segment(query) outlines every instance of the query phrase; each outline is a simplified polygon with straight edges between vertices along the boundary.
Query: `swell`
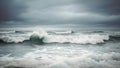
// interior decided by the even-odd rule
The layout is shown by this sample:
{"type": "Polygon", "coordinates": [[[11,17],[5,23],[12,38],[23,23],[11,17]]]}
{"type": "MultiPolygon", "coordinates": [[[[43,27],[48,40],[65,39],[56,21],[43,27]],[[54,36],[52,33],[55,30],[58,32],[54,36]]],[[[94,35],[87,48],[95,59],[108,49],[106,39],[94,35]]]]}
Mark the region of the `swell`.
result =
{"type": "Polygon", "coordinates": [[[47,43],[70,43],[85,44],[92,44],[103,43],[106,41],[104,40],[109,40],[109,36],[107,35],[78,35],[80,36],[76,35],[75,36],[73,35],[74,36],[68,35],[69,36],[64,35],[66,36],[62,35],[50,35],[43,37],[38,36],[40,35],[33,35],[35,34],[31,35],[31,36],[26,38],[24,37],[17,37],[19,38],[13,37],[15,38],[11,37],[0,38],[0,43],[23,43],[27,42],[32,43],[36,43],[40,44],[47,43]]]}
{"type": "Polygon", "coordinates": [[[9,36],[0,37],[0,43],[9,43],[7,44],[12,43],[33,43],[37,44],[52,43],[70,43],[85,44],[97,44],[104,43],[108,41],[120,41],[120,35],[115,35],[101,34],[95,34],[97,33],[91,34],[84,34],[74,35],[76,34],[72,35],[50,35],[46,33],[48,32],[43,31],[39,32],[35,31],[37,32],[34,32],[30,34],[29,33],[27,37],[21,36],[15,37],[17,36],[13,37],[9,36]]]}
{"type": "Polygon", "coordinates": [[[109,35],[110,39],[109,41],[120,41],[120,35],[114,35],[116,36],[111,35],[110,37],[109,35]]]}

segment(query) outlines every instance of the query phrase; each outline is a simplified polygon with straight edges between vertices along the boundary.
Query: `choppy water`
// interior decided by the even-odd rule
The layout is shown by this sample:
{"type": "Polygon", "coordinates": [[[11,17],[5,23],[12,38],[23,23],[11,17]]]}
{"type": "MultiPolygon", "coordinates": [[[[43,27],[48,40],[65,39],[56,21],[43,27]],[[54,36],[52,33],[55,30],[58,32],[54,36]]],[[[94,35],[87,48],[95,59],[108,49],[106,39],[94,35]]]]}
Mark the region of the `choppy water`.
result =
{"type": "Polygon", "coordinates": [[[69,30],[46,30],[40,29],[38,30],[1,30],[0,33],[0,68],[120,68],[120,31],[100,31],[96,30],[90,31],[69,30]]]}

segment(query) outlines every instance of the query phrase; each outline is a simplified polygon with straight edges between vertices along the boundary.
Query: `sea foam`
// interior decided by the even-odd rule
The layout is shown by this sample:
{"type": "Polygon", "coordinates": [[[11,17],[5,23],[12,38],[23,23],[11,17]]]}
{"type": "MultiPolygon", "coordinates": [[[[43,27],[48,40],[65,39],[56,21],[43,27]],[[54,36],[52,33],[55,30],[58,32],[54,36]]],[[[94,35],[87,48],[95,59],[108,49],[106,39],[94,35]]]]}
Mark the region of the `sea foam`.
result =
{"type": "MultiPolygon", "coordinates": [[[[25,35],[20,35],[14,36],[15,34],[11,36],[12,35],[4,35],[0,36],[0,40],[4,41],[2,42],[10,43],[14,43],[25,42],[27,40],[28,41],[32,41],[30,40],[37,42],[39,42],[40,39],[40,43],[42,41],[44,43],[69,43],[84,44],[94,44],[103,43],[108,40],[112,39],[116,39],[116,37],[114,36],[111,37],[111,35],[103,33],[102,34],[100,33],[93,33],[87,34],[89,33],[84,34],[80,33],[82,34],[75,34],[77,33],[65,35],[61,34],[50,34],[46,32],[48,31],[40,30],[36,30],[38,31],[34,31],[30,33],[26,33],[25,35]],[[38,41],[37,39],[38,37],[38,41]]],[[[117,40],[119,37],[120,36],[117,36],[117,40]]],[[[67,32],[68,34],[68,31],[67,32]]]]}
{"type": "Polygon", "coordinates": [[[120,63],[119,59],[120,53],[114,52],[105,53],[95,52],[90,50],[80,49],[78,51],[76,50],[77,51],[72,51],[72,53],[70,53],[71,49],[66,48],[67,51],[65,51],[64,52],[64,48],[62,52],[61,50],[57,53],[56,53],[57,51],[53,49],[52,50],[48,50],[49,48],[48,49],[38,50],[36,49],[35,51],[29,52],[22,57],[18,58],[20,57],[10,57],[10,55],[5,56],[1,57],[0,58],[0,68],[102,68],[100,67],[105,68],[118,68],[120,67],[120,63]],[[54,53],[52,53],[53,51],[54,50],[54,53]],[[70,52],[66,52],[68,51],[69,51],[70,52]],[[117,59],[114,59],[115,58],[117,59]]]}

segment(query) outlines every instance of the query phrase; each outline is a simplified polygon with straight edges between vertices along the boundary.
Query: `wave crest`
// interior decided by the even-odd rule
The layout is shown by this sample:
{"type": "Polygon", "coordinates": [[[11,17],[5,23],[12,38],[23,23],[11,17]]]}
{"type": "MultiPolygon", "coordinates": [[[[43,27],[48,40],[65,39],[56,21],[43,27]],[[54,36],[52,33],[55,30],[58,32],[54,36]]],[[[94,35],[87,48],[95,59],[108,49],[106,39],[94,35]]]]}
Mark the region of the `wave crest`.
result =
{"type": "Polygon", "coordinates": [[[99,33],[101,34],[97,33],[87,34],[78,34],[74,33],[74,34],[65,35],[59,34],[61,35],[57,34],[56,35],[52,34],[54,35],[48,34],[46,31],[42,30],[38,30],[40,31],[35,31],[31,33],[23,35],[17,36],[12,35],[14,36],[7,35],[1,36],[0,37],[0,42],[9,43],[17,43],[29,41],[31,43],[39,43],[37,44],[46,43],[70,43],[85,44],[92,44],[105,43],[103,42],[108,41],[111,40],[109,41],[113,40],[112,41],[116,40],[120,40],[120,36],[109,35],[104,33],[103,34],[99,33]]]}
{"type": "Polygon", "coordinates": [[[69,35],[67,36],[59,35],[55,35],[57,36],[53,35],[49,36],[46,38],[45,38],[44,42],[49,43],[54,43],[52,42],[61,43],[73,43],[86,44],[93,44],[102,43],[106,40],[109,40],[109,35],[102,35],[96,34],[93,34],[89,35],[71,35],[73,36],[69,35]]]}

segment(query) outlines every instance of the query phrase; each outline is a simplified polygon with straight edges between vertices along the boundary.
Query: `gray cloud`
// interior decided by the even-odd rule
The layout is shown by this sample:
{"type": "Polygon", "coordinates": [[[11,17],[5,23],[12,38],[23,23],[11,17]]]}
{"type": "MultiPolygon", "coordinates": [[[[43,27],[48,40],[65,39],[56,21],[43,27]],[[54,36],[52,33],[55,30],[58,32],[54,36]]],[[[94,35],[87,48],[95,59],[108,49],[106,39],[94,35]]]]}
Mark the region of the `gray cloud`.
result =
{"type": "Polygon", "coordinates": [[[111,15],[116,15],[120,14],[120,10],[119,5],[120,7],[120,1],[118,0],[108,0],[110,1],[106,0],[77,0],[77,4],[79,5],[80,3],[86,7],[85,9],[88,11],[99,13],[101,13],[111,15]]]}
{"type": "Polygon", "coordinates": [[[8,21],[15,20],[13,21],[20,20],[22,19],[19,17],[20,13],[24,12],[26,7],[25,8],[24,2],[17,0],[0,0],[0,21],[8,21]]]}
{"type": "Polygon", "coordinates": [[[69,24],[90,24],[94,23],[99,24],[97,23],[108,24],[120,24],[119,22],[120,16],[120,7],[119,9],[120,4],[119,0],[108,0],[110,1],[104,0],[20,0],[22,1],[17,0],[13,0],[9,1],[5,0],[0,1],[3,2],[3,7],[0,7],[0,10],[3,10],[0,13],[0,20],[3,21],[15,21],[22,20],[22,22],[25,22],[29,24],[62,24],[66,23],[69,24]],[[7,12],[7,16],[6,14],[7,12]]]}

